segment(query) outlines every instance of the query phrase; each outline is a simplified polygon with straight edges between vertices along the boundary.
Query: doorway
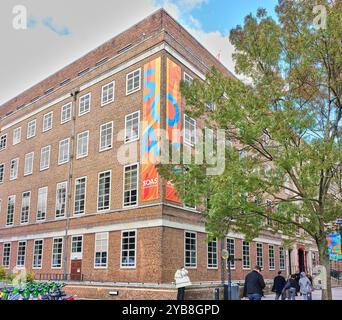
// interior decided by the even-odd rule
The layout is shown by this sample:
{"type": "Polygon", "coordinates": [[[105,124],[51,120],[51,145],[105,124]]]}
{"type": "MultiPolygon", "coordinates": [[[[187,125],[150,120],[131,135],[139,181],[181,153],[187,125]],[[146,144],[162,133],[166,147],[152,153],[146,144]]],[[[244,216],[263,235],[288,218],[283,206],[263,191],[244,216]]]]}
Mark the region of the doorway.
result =
{"type": "Polygon", "coordinates": [[[81,281],[82,279],[82,260],[72,260],[71,263],[71,270],[70,279],[73,281],[81,281]]]}

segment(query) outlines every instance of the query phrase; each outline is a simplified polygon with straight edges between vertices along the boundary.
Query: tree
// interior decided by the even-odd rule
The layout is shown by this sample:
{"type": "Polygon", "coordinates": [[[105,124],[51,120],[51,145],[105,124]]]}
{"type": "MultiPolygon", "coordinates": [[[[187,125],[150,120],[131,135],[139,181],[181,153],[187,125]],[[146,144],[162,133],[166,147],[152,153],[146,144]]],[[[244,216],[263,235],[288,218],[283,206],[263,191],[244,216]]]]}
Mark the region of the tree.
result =
{"type": "Polygon", "coordinates": [[[291,239],[295,239],[299,229],[303,237],[311,237],[318,247],[320,262],[327,269],[327,289],[323,290],[322,299],[332,299],[329,256],[326,239],[327,234],[336,230],[335,218],[341,217],[342,207],[341,182],[342,154],[341,141],[342,47],[341,43],[342,25],[342,2],[321,0],[321,7],[317,8],[316,1],[280,0],[276,8],[277,20],[269,17],[264,9],[259,9],[256,15],[247,15],[243,26],[238,26],[230,32],[230,40],[237,50],[234,56],[236,71],[245,81],[226,78],[214,68],[207,76],[205,81],[195,80],[192,85],[181,82],[182,93],[186,100],[187,113],[195,117],[205,117],[207,126],[224,130],[235,147],[227,147],[224,174],[209,177],[206,172],[209,163],[181,165],[186,169],[185,174],[178,174],[171,165],[160,165],[159,169],[162,176],[173,182],[181,198],[188,203],[197,203],[203,210],[207,229],[212,236],[224,236],[228,230],[243,232],[248,239],[252,239],[265,229],[265,218],[270,222],[268,226],[275,234],[280,230],[291,239]],[[217,106],[213,112],[206,107],[209,101],[217,106]],[[318,8],[324,14],[317,20],[318,8]],[[272,200],[272,204],[264,202],[266,198],[272,200]],[[325,9],[327,16],[323,22],[325,9]]]}

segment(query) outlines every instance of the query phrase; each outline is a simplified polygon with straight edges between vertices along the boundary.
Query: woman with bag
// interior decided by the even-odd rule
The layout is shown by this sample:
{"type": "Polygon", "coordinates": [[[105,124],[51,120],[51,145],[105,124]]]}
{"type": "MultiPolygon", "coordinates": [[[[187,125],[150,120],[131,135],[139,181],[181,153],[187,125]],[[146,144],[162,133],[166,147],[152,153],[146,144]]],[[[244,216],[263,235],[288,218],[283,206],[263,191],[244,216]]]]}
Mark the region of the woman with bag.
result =
{"type": "Polygon", "coordinates": [[[308,277],[306,276],[305,272],[301,272],[300,277],[301,277],[299,281],[300,291],[303,296],[303,299],[306,300],[312,300],[312,284],[308,277]]]}

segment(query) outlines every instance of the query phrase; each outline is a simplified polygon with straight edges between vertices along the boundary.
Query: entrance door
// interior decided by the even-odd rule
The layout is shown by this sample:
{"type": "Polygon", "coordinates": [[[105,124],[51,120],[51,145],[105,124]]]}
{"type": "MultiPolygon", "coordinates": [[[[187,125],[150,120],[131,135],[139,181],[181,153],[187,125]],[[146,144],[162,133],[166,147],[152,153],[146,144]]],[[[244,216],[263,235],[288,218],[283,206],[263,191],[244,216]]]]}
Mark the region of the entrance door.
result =
{"type": "Polygon", "coordinates": [[[82,275],[82,260],[72,260],[71,263],[71,274],[70,276],[71,280],[76,281],[81,281],[82,275]]]}
{"type": "Polygon", "coordinates": [[[305,269],[305,259],[304,250],[302,249],[298,249],[298,258],[299,268],[299,272],[303,272],[307,271],[305,269]]]}

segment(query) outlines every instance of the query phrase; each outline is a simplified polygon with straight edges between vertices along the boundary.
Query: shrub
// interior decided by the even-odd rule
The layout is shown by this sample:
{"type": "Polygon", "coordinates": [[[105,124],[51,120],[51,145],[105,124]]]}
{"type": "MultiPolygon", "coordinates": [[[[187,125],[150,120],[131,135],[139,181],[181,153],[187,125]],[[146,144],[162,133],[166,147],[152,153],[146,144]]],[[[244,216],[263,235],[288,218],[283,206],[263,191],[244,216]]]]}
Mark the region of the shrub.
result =
{"type": "Polygon", "coordinates": [[[0,281],[5,279],[6,277],[6,272],[3,266],[0,266],[0,281]]]}

